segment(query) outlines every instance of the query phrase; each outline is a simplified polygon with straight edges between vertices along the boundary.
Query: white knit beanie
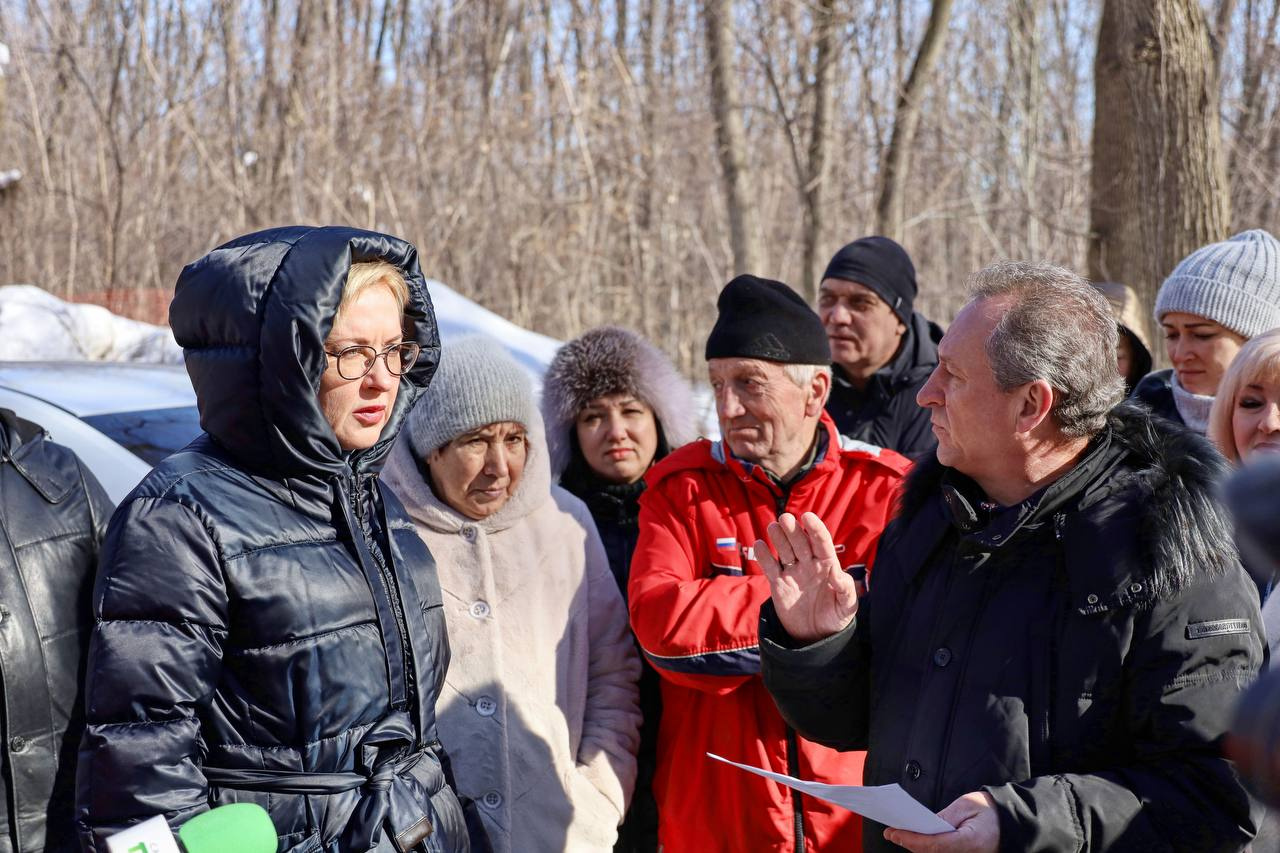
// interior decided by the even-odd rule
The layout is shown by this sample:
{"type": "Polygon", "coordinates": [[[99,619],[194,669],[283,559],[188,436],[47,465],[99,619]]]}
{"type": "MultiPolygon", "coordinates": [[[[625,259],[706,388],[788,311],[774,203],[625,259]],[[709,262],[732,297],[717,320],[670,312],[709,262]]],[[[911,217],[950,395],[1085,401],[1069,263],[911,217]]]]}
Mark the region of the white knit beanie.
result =
{"type": "Polygon", "coordinates": [[[439,364],[429,386],[410,413],[407,428],[411,447],[418,458],[425,459],[429,454],[459,436],[492,423],[515,422],[522,424],[529,432],[542,433],[542,421],[533,397],[530,378],[499,342],[481,335],[473,335],[442,345],[439,364]]]}
{"type": "Polygon", "coordinates": [[[1181,312],[1207,318],[1249,339],[1280,324],[1280,242],[1264,230],[1256,229],[1243,232],[1225,241],[1201,247],[1182,260],[1161,286],[1155,304],[1154,315],[1158,323],[1168,312],[1181,312]]]}

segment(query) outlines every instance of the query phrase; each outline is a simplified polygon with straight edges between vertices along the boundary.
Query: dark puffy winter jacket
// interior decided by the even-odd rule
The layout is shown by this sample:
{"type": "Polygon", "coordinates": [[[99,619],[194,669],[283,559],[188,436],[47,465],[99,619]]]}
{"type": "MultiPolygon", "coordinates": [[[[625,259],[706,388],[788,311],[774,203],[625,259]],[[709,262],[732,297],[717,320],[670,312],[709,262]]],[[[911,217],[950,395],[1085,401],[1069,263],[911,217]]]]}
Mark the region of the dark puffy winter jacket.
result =
{"type": "MultiPolygon", "coordinates": [[[[968,792],[985,791],[995,800],[1002,851],[1234,851],[1243,848],[1255,831],[1246,794],[1219,747],[1236,699],[1262,665],[1264,646],[1256,593],[1238,563],[1224,514],[1214,501],[1213,484],[1225,465],[1203,438],[1127,406],[1117,410],[1084,459],[1060,479],[1014,508],[992,508],[969,480],[930,458],[910,478],[899,518],[884,533],[866,596],[850,629],[803,648],[793,648],[769,603],[762,610],[761,649],[765,682],[786,718],[805,736],[840,749],[868,749],[865,785],[897,783],[935,812],[968,792]]],[[[878,824],[864,822],[865,850],[891,850],[878,824]]]]}
{"type": "Polygon", "coordinates": [[[1184,421],[1176,406],[1172,385],[1173,369],[1165,369],[1148,374],[1140,381],[1131,393],[1131,398],[1143,403],[1155,414],[1179,425],[1184,425],[1184,421]]]}
{"type": "Polygon", "coordinates": [[[0,582],[0,676],[3,771],[0,775],[0,815],[4,819],[0,853],[35,851],[71,851],[79,848],[74,826],[74,784],[77,748],[83,724],[80,690],[91,625],[90,598],[101,538],[112,508],[104,491],[71,451],[48,440],[42,428],[0,408],[0,582]]]}
{"type": "Polygon", "coordinates": [[[435,319],[413,246],[392,237],[353,229],[288,227],[237,238],[185,268],[169,316],[195,388],[205,434],[160,464],[124,501],[110,525],[94,595],[95,627],[86,680],[87,723],[78,772],[78,822],[87,845],[141,818],[163,813],[174,827],[223,802],[253,801],[268,809],[284,850],[362,851],[393,836],[403,850],[450,851],[468,849],[463,813],[447,781],[447,761],[436,740],[435,700],[450,658],[435,565],[397,499],[379,483],[377,473],[406,412],[426,387],[438,361],[439,343],[435,319]],[[345,455],[318,404],[317,393],[326,362],[324,346],[352,262],[385,259],[405,271],[411,295],[405,315],[423,355],[401,381],[395,406],[377,444],[345,455]]]}
{"type": "Polygon", "coordinates": [[[930,411],[916,404],[916,395],[938,363],[937,346],[943,334],[942,328],[914,312],[898,353],[890,363],[872,375],[865,390],[859,391],[848,380],[838,365],[833,365],[832,389],[826,407],[841,434],[858,441],[891,449],[914,460],[926,455],[936,447],[936,438],[931,430],[930,411]]]}

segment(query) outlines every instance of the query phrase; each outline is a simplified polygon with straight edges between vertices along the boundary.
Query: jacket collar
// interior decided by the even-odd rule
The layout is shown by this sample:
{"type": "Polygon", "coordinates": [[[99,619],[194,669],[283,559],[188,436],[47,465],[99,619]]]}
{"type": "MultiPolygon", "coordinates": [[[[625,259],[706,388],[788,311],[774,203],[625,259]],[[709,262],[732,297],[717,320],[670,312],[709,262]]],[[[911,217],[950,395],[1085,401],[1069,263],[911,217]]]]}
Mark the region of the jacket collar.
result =
{"type": "Polygon", "coordinates": [[[1149,415],[1142,407],[1123,402],[1112,411],[1104,429],[1094,440],[1087,454],[1069,473],[1015,507],[993,509],[981,507],[982,493],[968,478],[937,462],[936,453],[919,462],[907,480],[897,515],[909,536],[895,545],[901,548],[900,561],[910,582],[948,529],[971,539],[974,550],[994,553],[1024,532],[1052,522],[1060,540],[1080,539],[1082,548],[1093,543],[1088,533],[1067,534],[1113,512],[1132,511],[1140,530],[1141,548],[1140,563],[1149,571],[1142,581],[1130,579],[1120,561],[1082,559],[1069,561],[1073,589],[1080,588],[1088,605],[1132,599],[1135,595],[1165,597],[1203,574],[1221,575],[1237,560],[1229,522],[1215,497],[1216,485],[1227,470],[1224,460],[1204,438],[1179,425],[1149,415]],[[954,488],[965,503],[953,506],[944,495],[947,487],[954,488]],[[1124,509],[1106,503],[1115,497],[1124,501],[1124,509]],[[999,517],[982,516],[985,508],[999,517]]]}
{"type": "Polygon", "coordinates": [[[841,443],[833,421],[824,409],[821,415],[815,434],[815,444],[811,449],[810,461],[786,484],[761,466],[741,459],[733,455],[723,438],[712,442],[710,448],[711,459],[718,465],[728,468],[744,479],[761,479],[780,489],[791,489],[808,478],[811,473],[831,471],[837,467],[841,443]]]}
{"type": "Polygon", "coordinates": [[[8,409],[0,409],[0,452],[32,487],[50,504],[60,503],[78,483],[78,467],[74,469],[48,458],[47,436],[43,428],[34,423],[24,420],[8,409]]]}

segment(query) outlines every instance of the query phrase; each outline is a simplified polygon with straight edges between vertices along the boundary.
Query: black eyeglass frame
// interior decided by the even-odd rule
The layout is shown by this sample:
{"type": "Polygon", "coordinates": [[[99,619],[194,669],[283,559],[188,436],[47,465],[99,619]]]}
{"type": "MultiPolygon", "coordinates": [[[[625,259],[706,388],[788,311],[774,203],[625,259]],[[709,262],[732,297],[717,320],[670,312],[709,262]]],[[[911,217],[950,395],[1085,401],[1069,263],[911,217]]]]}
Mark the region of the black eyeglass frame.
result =
{"type": "Polygon", "coordinates": [[[325,350],[326,354],[336,359],[336,368],[341,378],[351,381],[361,379],[373,369],[379,357],[382,358],[387,369],[393,376],[401,376],[412,368],[421,352],[421,346],[415,342],[408,341],[390,345],[380,352],[370,345],[352,345],[335,352],[325,350]],[[366,355],[367,363],[363,371],[354,376],[347,376],[342,370],[343,356],[354,351],[373,352],[372,356],[366,355]],[[406,359],[402,352],[400,370],[391,367],[389,357],[395,350],[404,350],[407,347],[412,354],[406,359]]]}

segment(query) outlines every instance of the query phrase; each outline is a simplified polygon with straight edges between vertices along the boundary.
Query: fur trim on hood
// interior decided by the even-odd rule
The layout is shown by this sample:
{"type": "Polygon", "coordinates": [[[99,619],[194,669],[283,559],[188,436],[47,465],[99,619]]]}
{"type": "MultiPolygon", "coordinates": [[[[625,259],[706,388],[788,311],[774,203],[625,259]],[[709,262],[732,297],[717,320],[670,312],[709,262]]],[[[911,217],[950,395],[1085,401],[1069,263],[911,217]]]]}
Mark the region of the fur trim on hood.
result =
{"type": "Polygon", "coordinates": [[[588,331],[560,348],[543,378],[542,409],[552,473],[558,478],[570,464],[574,444],[570,436],[578,413],[592,399],[612,393],[632,393],[652,408],[669,448],[674,449],[698,438],[692,390],[665,355],[638,334],[618,326],[603,326],[588,331]]]}
{"type": "MultiPolygon", "coordinates": [[[[1110,460],[1097,460],[1098,471],[1085,477],[1071,502],[1081,510],[1114,495],[1126,492],[1141,505],[1140,532],[1145,564],[1150,567],[1153,592],[1162,599],[1189,585],[1199,575],[1223,576],[1238,559],[1230,521],[1218,498],[1218,490],[1230,467],[1206,438],[1185,427],[1151,415],[1144,407],[1124,401],[1111,411],[1104,434],[1110,438],[1110,460]]],[[[903,490],[897,515],[906,521],[937,496],[950,469],[938,462],[936,452],[916,464],[903,490]]]]}

